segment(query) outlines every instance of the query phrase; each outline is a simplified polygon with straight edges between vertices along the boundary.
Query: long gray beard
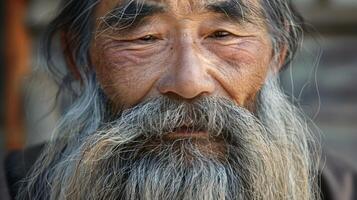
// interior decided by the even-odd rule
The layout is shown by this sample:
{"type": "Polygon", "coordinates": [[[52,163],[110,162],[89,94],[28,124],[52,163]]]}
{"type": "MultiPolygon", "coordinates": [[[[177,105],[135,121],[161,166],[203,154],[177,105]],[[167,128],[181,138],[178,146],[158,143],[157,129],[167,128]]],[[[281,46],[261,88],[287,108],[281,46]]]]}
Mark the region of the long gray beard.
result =
{"type": "MultiPolygon", "coordinates": [[[[277,81],[273,78],[263,89],[257,102],[255,112],[251,112],[226,99],[210,97],[204,97],[193,102],[183,102],[161,97],[149,100],[122,112],[118,118],[111,122],[103,125],[93,133],[74,136],[67,140],[63,155],[48,168],[38,174],[45,173],[46,180],[39,180],[35,174],[34,179],[40,184],[46,181],[49,185],[47,197],[51,199],[106,199],[150,200],[165,199],[200,200],[233,199],[287,199],[298,200],[317,199],[316,181],[317,157],[312,137],[309,132],[306,122],[300,117],[296,108],[289,103],[279,89],[277,81]],[[192,131],[208,132],[209,138],[197,138],[171,139],[168,134],[183,126],[187,127],[192,131]]],[[[49,155],[42,158],[49,161],[49,155]]],[[[47,152],[52,152],[50,147],[47,152]]]]}

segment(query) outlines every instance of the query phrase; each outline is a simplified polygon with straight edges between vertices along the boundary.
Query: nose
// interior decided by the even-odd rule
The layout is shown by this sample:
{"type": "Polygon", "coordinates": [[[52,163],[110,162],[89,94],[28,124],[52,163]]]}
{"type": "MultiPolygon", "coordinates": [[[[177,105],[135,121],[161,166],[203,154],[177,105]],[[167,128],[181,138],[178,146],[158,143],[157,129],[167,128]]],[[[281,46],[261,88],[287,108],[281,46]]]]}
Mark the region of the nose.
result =
{"type": "Polygon", "coordinates": [[[200,96],[205,95],[211,95],[215,89],[215,85],[214,81],[208,72],[203,59],[199,57],[195,51],[193,45],[183,45],[174,57],[174,64],[168,70],[168,72],[163,76],[161,80],[158,88],[161,94],[166,95],[172,95],[177,96],[184,99],[193,99],[200,96]]]}

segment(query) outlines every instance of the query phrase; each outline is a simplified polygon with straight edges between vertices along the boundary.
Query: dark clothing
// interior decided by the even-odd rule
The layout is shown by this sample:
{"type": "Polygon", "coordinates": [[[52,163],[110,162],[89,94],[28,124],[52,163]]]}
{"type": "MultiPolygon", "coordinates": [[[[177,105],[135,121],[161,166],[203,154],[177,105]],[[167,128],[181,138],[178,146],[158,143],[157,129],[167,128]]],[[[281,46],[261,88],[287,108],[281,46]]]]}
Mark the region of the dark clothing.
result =
{"type": "Polygon", "coordinates": [[[323,200],[357,200],[357,168],[351,164],[348,164],[337,155],[330,152],[325,154],[325,163],[322,167],[321,183],[320,184],[323,197],[323,200]]]}
{"type": "MultiPolygon", "coordinates": [[[[329,153],[325,154],[326,160],[325,164],[321,167],[322,171],[320,178],[320,184],[322,196],[322,200],[357,200],[357,169],[343,161],[336,155],[329,153]]],[[[6,161],[5,165],[10,192],[12,197],[15,197],[18,191],[19,187],[19,182],[24,178],[43,148],[43,144],[29,149],[25,151],[10,153],[6,161]]]]}
{"type": "Polygon", "coordinates": [[[14,199],[19,189],[20,183],[21,180],[26,177],[27,172],[29,172],[31,167],[35,162],[44,147],[44,145],[38,145],[40,146],[35,146],[24,151],[18,151],[10,153],[7,157],[5,161],[5,172],[7,177],[8,186],[10,194],[10,196],[14,199]]]}

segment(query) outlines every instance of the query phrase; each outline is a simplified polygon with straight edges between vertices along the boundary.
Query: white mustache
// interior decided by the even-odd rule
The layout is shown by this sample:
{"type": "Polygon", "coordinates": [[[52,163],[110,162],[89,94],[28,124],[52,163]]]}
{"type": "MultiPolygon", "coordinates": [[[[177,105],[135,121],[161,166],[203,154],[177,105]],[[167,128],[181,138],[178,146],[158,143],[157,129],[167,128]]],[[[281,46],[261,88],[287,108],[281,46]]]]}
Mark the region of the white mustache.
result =
{"type": "Polygon", "coordinates": [[[251,112],[244,108],[238,106],[229,99],[216,97],[205,97],[189,103],[170,99],[166,97],[158,97],[146,101],[130,109],[124,111],[106,127],[102,127],[102,131],[98,130],[99,134],[104,134],[113,136],[120,135],[124,132],[130,133],[135,132],[137,137],[142,136],[147,138],[154,137],[160,137],[166,134],[174,132],[178,129],[185,128],[189,129],[191,131],[201,131],[208,132],[209,135],[213,137],[223,136],[226,138],[232,138],[232,129],[236,131],[244,128],[247,124],[243,122],[249,119],[259,124],[259,120],[251,112]]]}
{"type": "MultiPolygon", "coordinates": [[[[212,97],[203,98],[191,103],[182,102],[160,97],[149,100],[123,112],[114,120],[99,127],[77,134],[76,130],[69,130],[68,136],[48,148],[40,163],[36,166],[28,186],[24,191],[41,191],[37,188],[50,188],[50,192],[43,199],[125,199],[133,200],[140,199],[148,200],[161,199],[209,200],[224,199],[275,199],[308,200],[316,199],[315,177],[317,173],[317,154],[311,149],[313,140],[304,120],[300,118],[293,106],[286,100],[278,88],[276,82],[271,82],[264,87],[257,102],[257,112],[253,113],[236,105],[227,99],[212,97]],[[217,144],[211,140],[199,142],[187,140],[173,141],[167,145],[156,139],[187,124],[198,129],[208,130],[210,137],[222,138],[217,144]]],[[[99,113],[87,112],[86,116],[99,116],[99,113]]],[[[100,121],[96,117],[91,121],[100,121]]],[[[34,195],[44,195],[39,192],[34,195]]]]}

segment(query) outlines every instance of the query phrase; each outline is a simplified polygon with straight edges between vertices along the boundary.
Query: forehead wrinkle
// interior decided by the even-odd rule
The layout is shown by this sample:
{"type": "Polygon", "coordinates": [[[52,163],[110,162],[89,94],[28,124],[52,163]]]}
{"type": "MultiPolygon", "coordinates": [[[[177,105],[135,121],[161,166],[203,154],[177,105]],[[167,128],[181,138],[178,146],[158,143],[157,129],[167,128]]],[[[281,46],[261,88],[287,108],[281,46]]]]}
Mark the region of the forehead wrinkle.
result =
{"type": "Polygon", "coordinates": [[[228,20],[236,22],[258,22],[261,17],[260,12],[260,7],[259,0],[155,0],[167,5],[168,9],[175,15],[186,17],[193,14],[212,13],[221,15],[224,20],[228,20]]]}
{"type": "Polygon", "coordinates": [[[163,11],[168,13],[173,11],[172,15],[173,14],[185,15],[203,12],[217,12],[221,14],[227,14],[233,16],[239,13],[246,14],[244,13],[249,13],[257,8],[259,3],[257,2],[260,0],[122,0],[116,3],[116,5],[105,15],[109,15],[113,10],[120,8],[124,8],[131,4],[136,4],[139,6],[144,4],[152,6],[161,7],[163,11]],[[239,9],[235,13],[231,12],[235,9],[239,9]],[[211,9],[215,7],[217,9],[211,9]]]}
{"type": "Polygon", "coordinates": [[[118,31],[130,29],[134,28],[142,22],[148,17],[154,16],[155,14],[165,12],[165,7],[164,7],[156,2],[151,1],[139,0],[126,0],[119,3],[115,6],[106,14],[102,17],[99,18],[100,22],[99,26],[99,30],[101,30],[101,32],[105,32],[107,30],[114,30],[118,31]]]}
{"type": "Polygon", "coordinates": [[[183,15],[192,14],[192,13],[200,11],[203,8],[202,3],[203,0],[174,0],[172,1],[168,1],[172,4],[170,6],[172,10],[176,11],[178,13],[183,15]]]}
{"type": "Polygon", "coordinates": [[[172,14],[177,15],[182,15],[197,14],[213,10],[208,9],[210,5],[215,5],[220,3],[221,2],[225,2],[236,1],[234,0],[145,0],[148,2],[154,2],[159,3],[167,9],[166,11],[168,12],[172,12],[172,14]]]}
{"type": "Polygon", "coordinates": [[[218,14],[221,16],[221,20],[225,21],[227,20],[238,23],[247,22],[253,22],[254,15],[258,9],[257,0],[124,0],[117,3],[105,16],[100,18],[101,20],[99,28],[100,32],[104,32],[112,27],[117,31],[123,30],[123,31],[134,28],[141,22],[149,17],[154,16],[159,13],[165,13],[180,18],[190,18],[190,16],[197,14],[211,14],[209,13],[218,14]]]}

